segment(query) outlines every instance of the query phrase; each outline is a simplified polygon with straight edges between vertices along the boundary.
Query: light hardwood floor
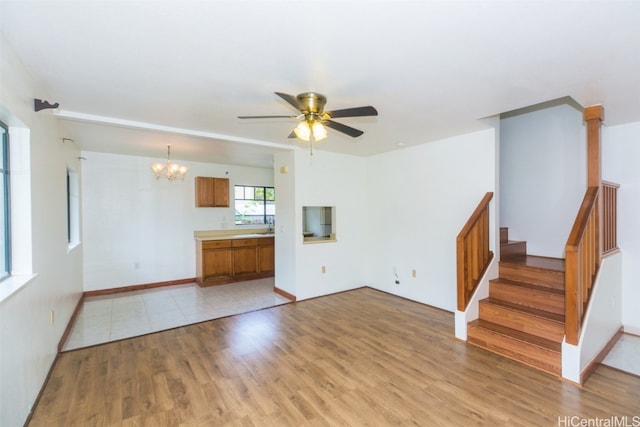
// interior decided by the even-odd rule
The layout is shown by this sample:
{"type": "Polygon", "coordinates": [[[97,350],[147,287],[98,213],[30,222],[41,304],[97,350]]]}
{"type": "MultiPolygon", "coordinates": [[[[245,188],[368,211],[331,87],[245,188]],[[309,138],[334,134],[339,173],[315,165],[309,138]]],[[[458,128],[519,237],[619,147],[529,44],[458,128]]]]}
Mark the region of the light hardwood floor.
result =
{"type": "Polygon", "coordinates": [[[624,417],[640,416],[640,378],[601,365],[582,389],[552,376],[453,339],[453,314],[367,288],[332,295],[60,354],[31,419],[30,426],[219,426],[412,425],[417,426],[472,425],[559,426],[559,418],[579,417],[586,419],[624,417]]]}

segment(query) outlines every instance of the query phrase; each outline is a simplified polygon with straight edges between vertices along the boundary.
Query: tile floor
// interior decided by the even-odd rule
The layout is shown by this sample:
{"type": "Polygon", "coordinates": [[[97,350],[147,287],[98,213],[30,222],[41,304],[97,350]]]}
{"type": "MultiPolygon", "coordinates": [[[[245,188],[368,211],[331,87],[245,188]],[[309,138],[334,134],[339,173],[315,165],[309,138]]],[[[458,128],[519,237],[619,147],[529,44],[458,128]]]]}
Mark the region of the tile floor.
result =
{"type": "Polygon", "coordinates": [[[86,298],[79,312],[63,351],[75,349],[159,331],[212,319],[256,310],[290,302],[289,300],[273,292],[274,278],[268,278],[244,282],[201,288],[196,283],[86,298]]]}
{"type": "Polygon", "coordinates": [[[628,334],[623,334],[614,347],[605,358],[602,363],[602,364],[627,372],[640,376],[640,336],[628,334]]]}

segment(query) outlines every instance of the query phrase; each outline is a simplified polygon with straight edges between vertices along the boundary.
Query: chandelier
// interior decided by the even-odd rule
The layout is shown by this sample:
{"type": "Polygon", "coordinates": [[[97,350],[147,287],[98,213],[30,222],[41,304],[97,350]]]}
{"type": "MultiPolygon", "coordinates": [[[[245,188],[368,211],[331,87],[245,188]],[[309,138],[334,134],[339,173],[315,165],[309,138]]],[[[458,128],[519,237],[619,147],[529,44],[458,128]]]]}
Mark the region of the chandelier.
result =
{"type": "Polygon", "coordinates": [[[163,177],[168,179],[169,181],[173,181],[177,179],[183,180],[185,176],[189,169],[188,167],[177,164],[171,162],[171,153],[170,149],[171,145],[167,145],[167,163],[156,162],[152,163],[151,168],[155,175],[156,179],[159,179],[163,177]]]}

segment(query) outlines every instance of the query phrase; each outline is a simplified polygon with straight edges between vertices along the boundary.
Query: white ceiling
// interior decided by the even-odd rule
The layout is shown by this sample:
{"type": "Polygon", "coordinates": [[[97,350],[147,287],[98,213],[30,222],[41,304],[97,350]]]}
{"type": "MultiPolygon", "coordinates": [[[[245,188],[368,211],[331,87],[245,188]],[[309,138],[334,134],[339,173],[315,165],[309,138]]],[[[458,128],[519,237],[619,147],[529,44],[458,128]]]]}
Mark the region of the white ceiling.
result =
{"type": "Polygon", "coordinates": [[[59,103],[62,135],[76,141],[85,150],[163,157],[169,143],[176,159],[272,167],[271,152],[302,143],[287,137],[296,123],[288,119],[238,120],[236,115],[289,114],[295,111],[273,91],[295,94],[313,90],[327,95],[327,110],[372,105],[378,109],[379,117],[337,119],[366,133],[356,140],[330,130],[330,136],[316,148],[365,156],[449,137],[485,128],[483,118],[569,95],[582,105],[603,104],[607,126],[640,120],[640,1],[303,1],[56,1],[0,1],[0,32],[43,90],[32,97],[59,103]]]}

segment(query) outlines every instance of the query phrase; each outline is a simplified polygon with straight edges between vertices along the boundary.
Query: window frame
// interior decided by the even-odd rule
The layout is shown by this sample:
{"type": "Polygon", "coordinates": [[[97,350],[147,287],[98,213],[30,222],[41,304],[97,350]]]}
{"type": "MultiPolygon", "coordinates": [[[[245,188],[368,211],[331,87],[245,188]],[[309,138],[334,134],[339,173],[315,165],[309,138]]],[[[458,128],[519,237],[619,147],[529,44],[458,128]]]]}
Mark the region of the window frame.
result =
{"type": "Polygon", "coordinates": [[[3,177],[2,193],[4,221],[3,220],[4,238],[2,243],[4,246],[4,271],[0,271],[0,280],[10,276],[11,274],[11,214],[10,179],[10,153],[9,128],[4,122],[0,121],[0,126],[3,130],[2,139],[0,142],[0,147],[2,158],[0,162],[0,173],[3,177]]]}
{"type": "Polygon", "coordinates": [[[80,244],[80,190],[79,175],[77,171],[69,166],[66,167],[66,188],[67,198],[66,202],[67,210],[67,237],[68,249],[71,250],[80,244]]]}
{"type": "Polygon", "coordinates": [[[274,210],[276,201],[275,192],[275,187],[271,186],[251,185],[235,184],[234,187],[234,225],[239,226],[266,225],[271,225],[275,223],[275,211],[273,215],[268,215],[267,210],[268,202],[273,202],[274,210]],[[263,223],[244,223],[240,222],[236,219],[237,215],[235,212],[236,200],[242,200],[258,202],[262,202],[263,213],[262,218],[263,223]],[[236,196],[238,187],[243,187],[243,193],[246,197],[246,188],[253,188],[254,198],[238,198],[236,196]],[[255,199],[255,193],[256,189],[261,189],[265,198],[259,199],[255,199]],[[267,199],[267,190],[273,190],[273,199],[267,199]]]}

